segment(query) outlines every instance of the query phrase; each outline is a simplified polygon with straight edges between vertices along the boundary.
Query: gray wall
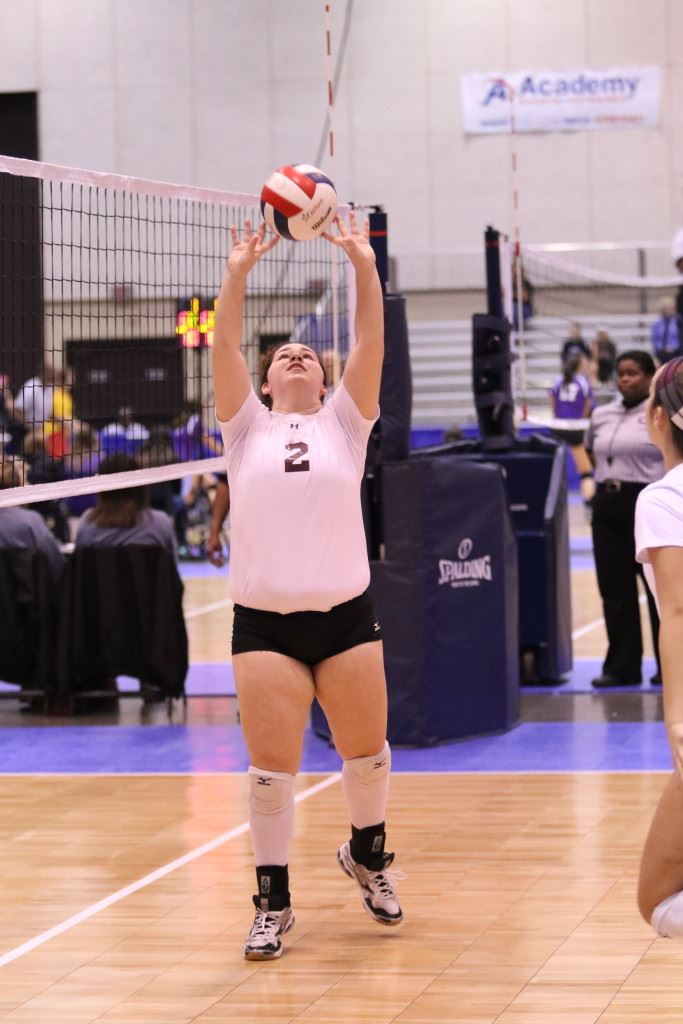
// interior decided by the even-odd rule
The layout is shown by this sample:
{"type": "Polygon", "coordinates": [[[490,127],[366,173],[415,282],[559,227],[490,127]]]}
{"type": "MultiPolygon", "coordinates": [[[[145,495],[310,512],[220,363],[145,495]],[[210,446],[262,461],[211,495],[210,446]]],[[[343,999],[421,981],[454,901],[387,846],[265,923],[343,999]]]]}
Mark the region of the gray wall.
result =
{"type": "MultiPolygon", "coordinates": [[[[477,246],[485,223],[511,229],[510,152],[507,137],[464,137],[462,130],[458,80],[462,71],[631,64],[659,64],[663,73],[663,116],[658,130],[523,136],[519,142],[522,235],[527,242],[668,239],[683,219],[681,192],[683,184],[683,2],[679,0],[356,0],[336,112],[337,161],[334,170],[340,196],[360,203],[382,201],[390,215],[391,244],[403,288],[453,287],[453,248],[477,246]]],[[[257,192],[270,169],[284,162],[313,160],[323,130],[326,107],[323,0],[0,0],[1,91],[39,91],[41,158],[46,161],[238,191],[257,192]]],[[[346,0],[333,0],[335,45],[339,42],[346,0]]]]}

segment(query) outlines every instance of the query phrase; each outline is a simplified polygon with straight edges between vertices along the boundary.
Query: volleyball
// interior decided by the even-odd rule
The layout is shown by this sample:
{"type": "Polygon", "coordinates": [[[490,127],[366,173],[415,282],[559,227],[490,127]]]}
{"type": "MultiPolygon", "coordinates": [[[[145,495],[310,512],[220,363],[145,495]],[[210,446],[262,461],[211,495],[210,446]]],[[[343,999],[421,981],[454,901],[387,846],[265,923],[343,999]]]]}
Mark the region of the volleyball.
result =
{"type": "Polygon", "coordinates": [[[334,219],[337,208],[337,197],[333,182],[319,168],[308,164],[285,165],[274,171],[265,183],[261,192],[261,210],[266,223],[279,235],[292,241],[305,241],[315,238],[328,228],[334,219]]]}

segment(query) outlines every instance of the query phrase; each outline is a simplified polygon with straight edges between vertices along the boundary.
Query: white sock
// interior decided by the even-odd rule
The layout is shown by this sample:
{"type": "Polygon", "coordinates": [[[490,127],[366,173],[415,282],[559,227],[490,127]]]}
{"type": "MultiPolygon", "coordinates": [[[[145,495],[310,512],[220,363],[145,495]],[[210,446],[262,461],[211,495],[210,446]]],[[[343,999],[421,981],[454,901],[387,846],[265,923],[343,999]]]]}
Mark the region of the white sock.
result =
{"type": "Polygon", "coordinates": [[[285,866],[289,863],[294,825],[294,808],[293,787],[295,778],[292,774],[267,771],[250,766],[248,772],[248,814],[251,831],[252,846],[256,866],[267,865],[285,866]]]}
{"type": "Polygon", "coordinates": [[[659,936],[675,939],[683,939],[683,891],[679,891],[660,902],[653,912],[650,923],[659,936]]]}
{"type": "Polygon", "coordinates": [[[389,787],[389,778],[391,763],[391,753],[389,744],[385,742],[384,748],[376,755],[345,760],[342,769],[342,781],[352,824],[358,830],[382,823],[385,819],[389,787]]]}

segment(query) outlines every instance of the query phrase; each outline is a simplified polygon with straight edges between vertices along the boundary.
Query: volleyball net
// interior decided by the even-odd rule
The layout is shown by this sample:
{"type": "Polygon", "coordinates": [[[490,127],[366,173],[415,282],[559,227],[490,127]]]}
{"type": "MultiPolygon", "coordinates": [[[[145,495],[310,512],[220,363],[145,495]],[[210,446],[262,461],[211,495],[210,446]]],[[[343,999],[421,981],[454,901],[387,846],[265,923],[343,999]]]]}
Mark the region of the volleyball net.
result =
{"type": "MultiPolygon", "coordinates": [[[[242,230],[247,217],[258,227],[261,219],[258,196],[175,185],[0,157],[0,507],[156,482],[223,469],[222,448],[215,418],[211,363],[216,302],[230,245],[230,224],[242,230]],[[138,469],[98,476],[98,468],[109,455],[134,456],[138,469]]],[[[301,245],[283,240],[256,265],[247,282],[243,348],[255,385],[271,349],[288,340],[302,341],[319,352],[331,381],[338,379],[349,345],[354,297],[346,260],[322,238],[301,245]]]]}
{"type": "Polygon", "coordinates": [[[623,273],[611,268],[619,255],[609,251],[585,252],[578,259],[574,254],[542,251],[531,246],[521,246],[522,289],[515,287],[516,265],[510,247],[500,249],[508,263],[503,266],[504,291],[507,283],[507,313],[513,319],[513,303],[517,305],[514,319],[517,326],[514,339],[517,356],[515,371],[515,403],[539,407],[548,406],[548,391],[560,370],[560,357],[564,343],[570,338],[581,338],[591,351],[599,399],[601,388],[606,398],[614,386],[605,372],[601,377],[600,359],[607,368],[611,351],[614,357],[626,349],[642,349],[652,353],[652,330],[665,305],[675,306],[677,292],[683,285],[683,275],[649,275],[623,273]]]}

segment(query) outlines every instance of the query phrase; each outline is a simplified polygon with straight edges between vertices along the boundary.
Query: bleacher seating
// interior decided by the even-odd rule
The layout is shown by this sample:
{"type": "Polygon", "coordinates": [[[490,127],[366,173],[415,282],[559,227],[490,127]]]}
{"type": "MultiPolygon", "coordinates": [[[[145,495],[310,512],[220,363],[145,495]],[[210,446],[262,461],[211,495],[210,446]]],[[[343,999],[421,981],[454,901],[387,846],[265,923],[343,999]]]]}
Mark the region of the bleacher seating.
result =
{"type": "MultiPolygon", "coordinates": [[[[412,423],[414,427],[448,427],[476,422],[471,382],[471,320],[409,321],[409,336],[413,382],[413,406],[412,423]]],[[[548,414],[548,390],[560,368],[559,354],[564,340],[569,334],[569,323],[564,317],[533,317],[526,331],[525,345],[527,378],[527,403],[530,414],[548,414]]],[[[651,352],[650,327],[657,318],[655,314],[620,314],[609,316],[578,316],[573,319],[582,325],[584,338],[590,343],[599,328],[607,329],[619,352],[632,348],[642,348],[651,352]]],[[[606,399],[614,390],[608,387],[598,390],[598,399],[606,399]]]]}

